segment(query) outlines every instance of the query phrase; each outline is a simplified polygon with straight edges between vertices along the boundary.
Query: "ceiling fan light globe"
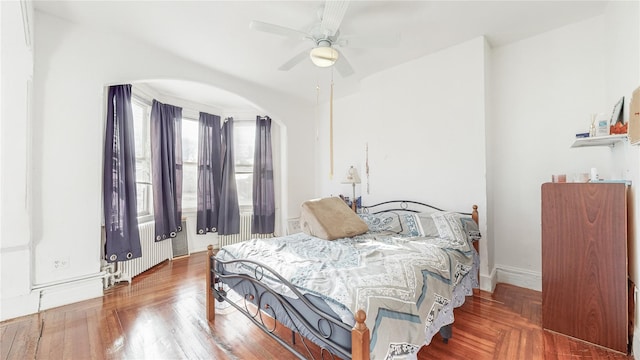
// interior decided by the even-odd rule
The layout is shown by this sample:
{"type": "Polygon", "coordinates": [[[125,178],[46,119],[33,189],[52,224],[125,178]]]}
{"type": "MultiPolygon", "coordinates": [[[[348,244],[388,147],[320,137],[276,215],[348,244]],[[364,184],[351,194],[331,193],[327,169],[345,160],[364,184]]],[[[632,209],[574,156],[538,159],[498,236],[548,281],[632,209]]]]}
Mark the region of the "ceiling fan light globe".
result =
{"type": "Polygon", "coordinates": [[[333,65],[338,59],[339,55],[338,51],[330,47],[321,46],[314,48],[310,51],[310,58],[314,64],[319,67],[329,67],[333,65]]]}

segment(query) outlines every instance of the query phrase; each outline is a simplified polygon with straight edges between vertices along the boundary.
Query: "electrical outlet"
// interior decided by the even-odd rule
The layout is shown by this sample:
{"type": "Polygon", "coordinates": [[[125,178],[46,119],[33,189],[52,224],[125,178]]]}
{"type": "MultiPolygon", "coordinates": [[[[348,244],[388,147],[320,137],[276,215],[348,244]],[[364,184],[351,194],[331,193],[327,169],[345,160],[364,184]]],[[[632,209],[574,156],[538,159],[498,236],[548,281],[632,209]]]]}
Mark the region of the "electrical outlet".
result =
{"type": "Polygon", "coordinates": [[[61,258],[53,260],[53,268],[54,270],[58,270],[65,269],[69,267],[69,257],[63,257],[65,258],[61,258]]]}

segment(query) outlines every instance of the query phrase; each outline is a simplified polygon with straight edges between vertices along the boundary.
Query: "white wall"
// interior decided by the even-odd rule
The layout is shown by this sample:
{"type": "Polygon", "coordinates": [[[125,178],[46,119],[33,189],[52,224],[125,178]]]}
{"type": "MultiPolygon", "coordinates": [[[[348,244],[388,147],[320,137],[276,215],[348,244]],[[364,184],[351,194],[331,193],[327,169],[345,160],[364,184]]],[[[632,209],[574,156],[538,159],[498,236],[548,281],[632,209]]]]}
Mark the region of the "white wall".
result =
{"type": "Polygon", "coordinates": [[[571,148],[574,133],[579,130],[588,130],[590,113],[610,113],[616,101],[622,96],[628,97],[633,89],[640,85],[638,66],[638,2],[611,2],[603,15],[501,47],[493,49],[491,112],[488,123],[489,169],[492,179],[489,183],[491,228],[495,241],[495,280],[541,290],[541,267],[540,184],[550,181],[551,174],[567,174],[570,180],[574,173],[588,172],[591,167],[597,168],[601,177],[607,179],[632,179],[637,184],[638,162],[637,149],[623,142],[612,149],[608,147],[571,148]]]}
{"type": "MultiPolygon", "coordinates": [[[[640,86],[640,2],[610,2],[607,7],[604,16],[606,27],[604,35],[605,71],[605,87],[606,91],[605,100],[608,104],[614,104],[621,96],[625,97],[626,106],[623,112],[626,121],[629,116],[629,103],[633,90],[640,86]]],[[[628,219],[631,231],[628,249],[629,259],[629,274],[637,289],[640,279],[640,192],[638,188],[640,184],[640,145],[631,145],[625,143],[621,146],[617,146],[612,150],[614,171],[632,181],[630,201],[628,205],[631,211],[628,219]]],[[[640,358],[640,315],[636,298],[634,325],[633,352],[636,359],[640,358]]]]}
{"type": "Polygon", "coordinates": [[[31,130],[29,104],[31,97],[31,85],[33,69],[32,33],[33,10],[25,3],[23,9],[19,1],[1,1],[0,6],[0,46],[2,50],[0,57],[1,88],[0,93],[0,264],[0,320],[22,315],[38,304],[38,297],[31,294],[30,289],[32,273],[30,264],[31,254],[31,221],[32,207],[30,187],[31,157],[31,130]]]}
{"type": "Polygon", "coordinates": [[[542,183],[551,181],[551,174],[568,174],[588,172],[591,167],[596,167],[603,178],[612,178],[611,153],[608,147],[570,149],[576,130],[589,130],[589,114],[609,110],[610,106],[604,100],[605,84],[604,80],[603,17],[597,17],[508,45],[493,49],[492,66],[491,116],[488,122],[492,141],[488,145],[488,155],[491,159],[492,180],[490,184],[492,231],[495,241],[495,259],[498,281],[515,282],[519,285],[541,290],[541,266],[540,187],[542,183]]]}
{"type": "MultiPolygon", "coordinates": [[[[241,95],[278,121],[296,136],[284,135],[282,149],[285,153],[284,175],[290,167],[299,170],[292,176],[285,175],[282,181],[284,188],[294,181],[297,185],[282,195],[283,215],[298,211],[298,204],[312,195],[314,187],[311,162],[313,127],[312,118],[306,119],[312,109],[309,105],[281,94],[203,67],[144,44],[70,23],[43,13],[35,12],[35,47],[33,145],[29,150],[33,155],[33,209],[31,219],[32,235],[22,231],[14,241],[18,244],[28,244],[32,237],[33,276],[30,282],[23,279],[15,284],[23,289],[30,288],[42,293],[43,297],[40,307],[32,308],[30,312],[102,295],[100,273],[101,177],[104,128],[104,85],[156,79],[175,79],[200,82],[241,95]],[[53,271],[52,262],[57,259],[68,261],[69,267],[53,271]],[[62,287],[55,284],[70,282],[62,287]]],[[[3,194],[3,206],[13,209],[24,207],[19,199],[5,199],[3,194]]],[[[10,166],[3,163],[2,168],[12,170],[10,166]]]]}
{"type": "MultiPolygon", "coordinates": [[[[357,167],[364,182],[356,188],[367,204],[392,198],[412,198],[450,209],[467,210],[472,203],[479,204],[484,237],[481,250],[483,289],[490,289],[495,279],[536,289],[540,289],[540,185],[556,173],[584,172],[595,165],[603,177],[616,177],[628,169],[635,185],[640,183],[639,146],[569,149],[575,131],[588,127],[589,113],[610,111],[614,101],[640,84],[638,37],[638,2],[612,2],[604,15],[491,50],[482,37],[365,78],[358,93],[335,101],[334,115],[334,177],[329,179],[328,105],[314,107],[133,41],[93,31],[44,14],[36,13],[34,93],[35,111],[31,126],[22,127],[6,118],[29,119],[19,101],[5,90],[30,78],[30,70],[12,73],[18,78],[7,77],[6,64],[28,64],[32,56],[24,45],[12,45],[20,52],[2,53],[2,135],[0,139],[2,218],[0,225],[2,273],[2,320],[7,306],[39,294],[29,289],[83,277],[92,278],[99,270],[101,174],[105,85],[151,79],[178,79],[202,82],[243,95],[288,128],[282,141],[285,155],[283,187],[284,216],[297,217],[300,202],[311,197],[351,193],[351,187],[339,183],[350,164],[357,167]],[[18,259],[22,251],[35,265],[7,281],[6,259],[18,259]],[[51,271],[51,259],[68,257],[71,266],[67,270],[51,271]],[[365,144],[369,144],[370,194],[364,172],[365,144]],[[13,179],[6,174],[34,174],[13,179]],[[6,136],[10,124],[12,133],[23,136],[6,136]],[[33,185],[20,191],[23,182],[33,185]]],[[[96,282],[89,282],[78,292],[55,287],[49,306],[99,295],[96,282]]],[[[2,2],[2,49],[19,28],[15,3],[2,2]]],[[[629,252],[638,259],[638,230],[629,252]]],[[[23,301],[21,310],[38,311],[37,304],[23,301]]],[[[637,261],[632,260],[632,279],[640,279],[637,261]]],[[[637,191],[633,199],[635,209],[640,209],[637,191]]],[[[633,215],[637,225],[640,210],[633,215]]]]}
{"type": "MultiPolygon", "coordinates": [[[[362,194],[364,204],[397,199],[418,200],[449,210],[470,211],[473,204],[479,205],[482,230],[486,230],[485,159],[485,38],[478,38],[373,75],[361,81],[359,93],[334,101],[334,178],[329,179],[329,108],[324,107],[318,119],[318,133],[316,159],[318,184],[317,197],[340,194],[351,196],[352,187],[340,183],[350,165],[354,165],[359,171],[363,183],[357,186],[357,196],[362,194]],[[365,147],[367,143],[369,151],[369,193],[367,193],[367,177],[365,173],[365,147]]],[[[482,276],[488,275],[487,247],[491,239],[481,242],[482,276]]],[[[341,86],[336,79],[336,87],[341,86]]]]}
{"type": "MultiPolygon", "coordinates": [[[[613,2],[608,5],[605,15],[606,25],[604,50],[605,58],[605,78],[606,100],[607,104],[615,104],[621,96],[625,96],[625,106],[622,112],[626,122],[629,118],[629,106],[632,92],[640,86],[640,2],[613,2]]],[[[633,146],[626,142],[621,146],[617,146],[612,150],[614,172],[625,178],[630,179],[634,185],[630,189],[632,194],[630,206],[632,211],[629,221],[632,228],[632,240],[629,245],[630,263],[630,278],[638,286],[640,279],[640,265],[638,261],[640,257],[640,233],[638,224],[640,224],[640,192],[637,188],[640,184],[640,145],[633,146]]]]}
{"type": "Polygon", "coordinates": [[[318,183],[316,196],[343,194],[351,196],[351,187],[340,183],[349,165],[357,166],[364,181],[356,190],[368,204],[392,198],[415,198],[448,208],[464,208],[473,197],[481,198],[481,218],[488,226],[483,228],[482,288],[491,290],[497,281],[541,290],[540,186],[551,179],[552,174],[567,174],[569,178],[596,167],[603,179],[630,177],[637,183],[638,165],[637,148],[624,143],[616,147],[570,148],[576,131],[589,129],[591,113],[609,112],[620,96],[629,94],[638,83],[637,10],[637,2],[614,2],[603,15],[493,49],[482,40],[474,40],[381,72],[363,80],[359,93],[334,101],[334,177],[329,179],[329,114],[327,105],[323,107],[318,118],[316,164],[318,183]],[[365,167],[365,143],[369,146],[370,194],[367,194],[365,167]]]}

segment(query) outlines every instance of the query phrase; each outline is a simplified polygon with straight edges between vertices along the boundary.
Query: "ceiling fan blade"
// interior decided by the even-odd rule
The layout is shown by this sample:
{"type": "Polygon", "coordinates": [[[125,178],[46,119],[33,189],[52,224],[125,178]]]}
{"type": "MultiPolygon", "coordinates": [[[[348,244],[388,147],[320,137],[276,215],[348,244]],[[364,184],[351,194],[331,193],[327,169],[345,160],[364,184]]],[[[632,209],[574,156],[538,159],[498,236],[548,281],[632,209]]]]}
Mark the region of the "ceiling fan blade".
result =
{"type": "Polygon", "coordinates": [[[348,0],[341,0],[337,1],[333,0],[327,0],[324,6],[324,11],[322,17],[321,28],[325,29],[328,33],[325,35],[330,36],[335,35],[338,30],[346,12],[349,2],[348,0]]]}
{"type": "Polygon", "coordinates": [[[304,60],[304,59],[309,57],[309,50],[303,50],[303,51],[293,57],[278,68],[278,70],[284,71],[288,71],[289,70],[296,65],[304,60]]]}
{"type": "Polygon", "coordinates": [[[338,72],[342,77],[347,77],[353,74],[354,70],[344,55],[344,54],[340,53],[340,56],[334,65],[334,66],[338,72]]]}
{"type": "Polygon", "coordinates": [[[253,30],[265,32],[287,37],[302,40],[308,39],[311,37],[307,33],[297,30],[281,26],[254,20],[250,22],[249,28],[253,30]]]}
{"type": "Polygon", "coordinates": [[[394,34],[387,34],[363,36],[341,36],[339,40],[334,44],[341,47],[358,48],[389,48],[398,46],[401,39],[400,33],[396,33],[394,34]]]}

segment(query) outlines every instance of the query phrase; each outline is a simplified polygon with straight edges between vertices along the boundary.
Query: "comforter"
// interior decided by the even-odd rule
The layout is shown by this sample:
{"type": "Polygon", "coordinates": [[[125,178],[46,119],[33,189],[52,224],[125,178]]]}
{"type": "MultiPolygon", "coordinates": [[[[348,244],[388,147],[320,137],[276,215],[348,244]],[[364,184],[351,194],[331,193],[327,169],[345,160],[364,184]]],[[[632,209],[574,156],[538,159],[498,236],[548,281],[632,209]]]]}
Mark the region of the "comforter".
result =
{"type": "MultiPolygon", "coordinates": [[[[477,227],[471,218],[456,213],[436,212],[428,215],[403,214],[363,215],[363,220],[368,223],[370,231],[359,236],[328,241],[302,233],[267,239],[255,239],[221,248],[217,256],[220,260],[247,259],[258,261],[270,267],[292,283],[302,294],[313,294],[323,299],[346,324],[354,325],[353,314],[360,308],[367,313],[366,323],[371,333],[371,359],[399,359],[415,354],[423,344],[428,344],[440,327],[453,322],[452,308],[463,304],[465,295],[470,295],[473,287],[477,287],[477,255],[471,243],[479,238],[477,227]]],[[[266,277],[263,281],[282,295],[296,297],[274,278],[266,277]]],[[[253,275],[255,269],[247,265],[238,265],[226,270],[253,275]]]]}

